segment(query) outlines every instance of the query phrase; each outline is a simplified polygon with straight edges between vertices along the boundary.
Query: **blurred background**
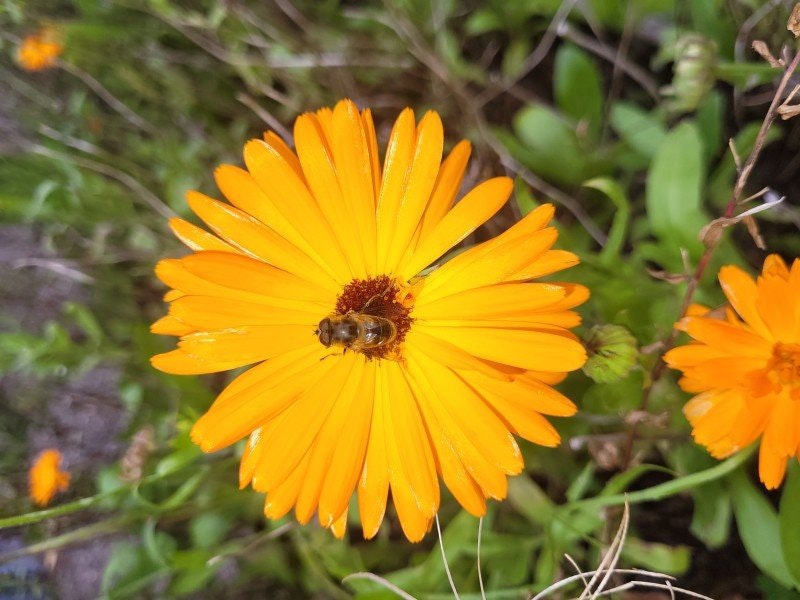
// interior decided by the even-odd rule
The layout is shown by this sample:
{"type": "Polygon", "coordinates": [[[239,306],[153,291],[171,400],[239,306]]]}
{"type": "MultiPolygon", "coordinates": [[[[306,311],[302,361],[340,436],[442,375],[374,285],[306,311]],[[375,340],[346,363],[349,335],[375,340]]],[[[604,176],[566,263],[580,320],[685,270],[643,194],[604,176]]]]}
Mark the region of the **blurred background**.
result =
{"type": "MultiPolygon", "coordinates": [[[[511,481],[509,500],[493,504],[481,530],[481,568],[487,598],[524,598],[575,572],[564,553],[586,570],[596,567],[622,516],[619,503],[600,509],[584,499],[648,488],[711,468],[717,463],[692,442],[681,408],[687,398],[671,373],[647,380],[680,310],[688,269],[703,253],[699,230],[726,210],[737,174],[734,156],[748,157],[784,69],[777,61],[794,55],[796,44],[786,26],[794,2],[775,0],[495,0],[458,2],[454,0],[199,0],[2,0],[0,15],[0,598],[396,598],[375,580],[341,578],[356,572],[371,571],[419,598],[452,598],[435,532],[415,546],[406,542],[391,514],[375,541],[364,542],[354,521],[344,542],[315,527],[263,520],[260,494],[237,490],[237,448],[206,457],[188,440],[188,429],[227,381],[227,376],[169,377],[151,369],[147,358],[170,347],[148,329],[165,310],[153,267],[160,258],[184,253],[166,226],[170,215],[191,218],[183,196],[191,188],[218,197],[212,170],[222,162],[240,164],[243,143],[271,128],[290,142],[294,116],[348,97],[373,110],[381,144],[402,107],[442,114],[448,147],[465,137],[475,146],[466,184],[504,172],[517,179],[514,201],[467,242],[473,243],[501,231],[541,202],[556,202],[561,247],[578,253],[584,262],[565,277],[592,287],[581,333],[592,351],[614,337],[616,362],[597,353],[584,373],[573,374],[560,388],[582,407],[578,417],[556,423],[565,441],[556,451],[522,444],[528,471],[511,481]],[[69,490],[54,499],[54,513],[37,513],[27,493],[27,470],[37,453],[57,447],[72,478],[69,490]],[[56,55],[35,69],[19,49],[31,34],[56,45],[56,55]],[[750,48],[757,39],[772,56],[750,48]]],[[[799,598],[800,557],[780,557],[773,538],[779,527],[800,525],[777,493],[765,494],[750,464],[659,500],[634,505],[620,564],[678,576],[676,585],[717,598],[799,598]]],[[[723,300],[714,278],[721,263],[757,269],[768,250],[792,259],[800,254],[799,121],[777,120],[744,195],[769,190],[736,212],[786,197],[757,216],[763,249],[745,225],[728,228],[700,284],[697,299],[717,307],[723,300]]],[[[447,495],[440,514],[450,571],[463,598],[478,598],[478,524],[447,495]]],[[[670,598],[669,591],[626,592],[625,598],[670,598]]]]}

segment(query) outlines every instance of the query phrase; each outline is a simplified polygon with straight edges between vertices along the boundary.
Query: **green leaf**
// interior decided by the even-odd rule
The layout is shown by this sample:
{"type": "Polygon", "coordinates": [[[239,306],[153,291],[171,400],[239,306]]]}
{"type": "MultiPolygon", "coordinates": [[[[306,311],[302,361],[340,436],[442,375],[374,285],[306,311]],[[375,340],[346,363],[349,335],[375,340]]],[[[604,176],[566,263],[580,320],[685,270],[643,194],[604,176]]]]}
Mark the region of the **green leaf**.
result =
{"type": "Polygon", "coordinates": [[[630,205],[625,191],[619,183],[609,177],[598,177],[585,182],[583,186],[597,190],[606,195],[616,208],[614,219],[608,237],[606,244],[601,252],[601,261],[606,264],[618,258],[625,242],[626,234],[630,217],[630,205]]]}
{"type": "Polygon", "coordinates": [[[508,499],[510,504],[521,514],[533,524],[546,525],[550,522],[555,508],[552,502],[541,488],[531,479],[524,476],[509,478],[508,499]]]}
{"type": "Polygon", "coordinates": [[[232,517],[219,511],[201,513],[192,519],[189,525],[189,528],[193,546],[197,548],[212,548],[221,543],[230,530],[232,525],[232,517]]]}
{"type": "Polygon", "coordinates": [[[636,370],[630,372],[622,379],[609,383],[598,383],[590,388],[583,398],[582,403],[583,409],[598,414],[625,414],[640,405],[642,395],[644,375],[642,370],[636,370]]]}
{"type": "Polygon", "coordinates": [[[702,245],[698,239],[698,233],[707,221],[701,209],[701,197],[703,181],[705,176],[702,143],[696,126],[691,121],[685,121],[670,131],[653,159],[648,174],[646,193],[646,205],[648,221],[653,232],[665,242],[688,248],[695,255],[699,255],[702,250],[702,245]]]}
{"type": "Polygon", "coordinates": [[[523,37],[521,38],[514,38],[505,49],[501,67],[501,71],[504,77],[509,78],[515,77],[521,70],[531,50],[529,38],[523,37]]]}
{"type": "Polygon", "coordinates": [[[729,481],[731,489],[734,513],[740,535],[747,553],[760,570],[786,587],[790,587],[794,581],[789,571],[781,550],[781,538],[777,514],[767,499],[752,483],[741,468],[730,475],[729,481]]]}
{"type": "Polygon", "coordinates": [[[722,128],[725,115],[725,103],[722,95],[718,92],[712,90],[705,99],[698,109],[696,115],[698,127],[703,142],[705,159],[708,161],[712,160],[720,150],[723,144],[722,128]]]}
{"type": "Polygon", "coordinates": [[[692,494],[694,509],[690,530],[693,535],[704,542],[710,548],[716,548],[721,546],[728,540],[730,527],[732,510],[730,497],[720,482],[711,482],[693,489],[692,494]]]}
{"type": "Polygon", "coordinates": [[[744,87],[746,89],[769,82],[780,77],[782,70],[778,67],[773,67],[765,63],[761,63],[731,62],[732,63],[719,63],[716,67],[716,76],[720,79],[736,86],[744,87]]]}
{"type": "MultiPolygon", "coordinates": [[[[514,120],[514,127],[521,143],[518,147],[517,157],[536,174],[560,183],[577,183],[585,179],[584,174],[586,163],[583,151],[579,145],[575,134],[559,116],[546,107],[536,105],[525,108],[517,114],[514,120]]],[[[516,148],[509,148],[513,152],[516,148]]]]}
{"type": "Polygon", "coordinates": [[[542,204],[532,195],[530,188],[521,178],[517,177],[515,180],[515,190],[514,197],[518,207],[523,217],[542,204]]]}
{"type": "Polygon", "coordinates": [[[620,555],[630,564],[651,570],[672,575],[680,575],[687,571],[691,562],[691,551],[689,547],[681,545],[673,546],[659,543],[645,542],[633,537],[627,537],[620,555]]]}
{"type": "Polygon", "coordinates": [[[610,121],[613,128],[622,139],[632,148],[646,157],[653,157],[658,150],[667,134],[667,130],[662,121],[655,117],[653,113],[648,112],[633,104],[621,102],[613,105],[611,110],[610,121]]]}
{"type": "Polygon", "coordinates": [[[631,11],[638,18],[658,13],[671,14],[675,12],[675,0],[638,0],[634,2],[621,2],[617,0],[590,0],[589,5],[592,12],[600,23],[617,31],[621,31],[629,21],[631,11]]]}
{"type": "Polygon", "coordinates": [[[780,503],[778,518],[781,546],[783,557],[796,587],[800,590],[800,467],[796,461],[792,460],[788,467],[780,503]]]}
{"type": "Polygon", "coordinates": [[[600,75],[593,60],[585,53],[572,44],[565,44],[559,48],[555,58],[554,73],[554,96],[557,107],[565,114],[578,122],[585,121],[593,138],[598,136],[602,124],[603,106],[603,93],[600,75]]]}

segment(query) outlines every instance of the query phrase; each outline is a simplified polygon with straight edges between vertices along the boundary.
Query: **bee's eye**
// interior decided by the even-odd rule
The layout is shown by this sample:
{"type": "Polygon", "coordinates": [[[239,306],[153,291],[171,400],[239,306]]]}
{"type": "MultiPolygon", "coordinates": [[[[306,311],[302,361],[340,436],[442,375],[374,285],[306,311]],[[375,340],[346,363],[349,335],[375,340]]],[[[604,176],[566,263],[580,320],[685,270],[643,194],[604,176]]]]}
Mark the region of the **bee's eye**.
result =
{"type": "Polygon", "coordinates": [[[331,344],[331,323],[329,318],[325,318],[319,323],[318,334],[319,340],[325,347],[329,347],[331,344]]]}

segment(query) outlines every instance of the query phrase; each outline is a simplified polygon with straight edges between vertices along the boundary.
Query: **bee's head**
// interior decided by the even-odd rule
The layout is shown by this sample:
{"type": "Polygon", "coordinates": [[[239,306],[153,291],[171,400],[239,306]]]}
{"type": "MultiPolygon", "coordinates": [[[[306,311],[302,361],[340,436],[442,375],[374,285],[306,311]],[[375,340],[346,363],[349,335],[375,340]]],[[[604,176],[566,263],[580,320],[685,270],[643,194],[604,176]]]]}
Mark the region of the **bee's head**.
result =
{"type": "Polygon", "coordinates": [[[331,338],[332,328],[330,318],[326,317],[319,323],[318,328],[315,333],[318,337],[320,342],[326,347],[330,347],[331,343],[331,338]]]}

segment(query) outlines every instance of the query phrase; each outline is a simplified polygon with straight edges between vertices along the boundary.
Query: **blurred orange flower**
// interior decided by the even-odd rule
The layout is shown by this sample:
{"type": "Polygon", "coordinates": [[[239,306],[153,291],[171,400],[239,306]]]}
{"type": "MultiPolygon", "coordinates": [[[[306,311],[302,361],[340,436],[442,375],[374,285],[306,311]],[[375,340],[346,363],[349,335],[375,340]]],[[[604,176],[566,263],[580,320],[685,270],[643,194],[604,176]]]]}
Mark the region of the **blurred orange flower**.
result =
{"type": "Polygon", "coordinates": [[[736,266],[725,266],[720,270],[719,281],[730,305],[721,319],[696,309],[676,326],[695,339],[692,343],[669,351],[665,356],[668,366],[684,371],[679,385],[686,391],[697,394],[683,409],[693,428],[693,437],[717,458],[729,456],[760,438],[759,477],[768,489],[779,487],[785,475],[787,461],[794,456],[800,460],[800,259],[796,259],[790,269],[778,255],[770,255],[765,260],[761,275],[755,280],[736,266]]]}
{"type": "Polygon", "coordinates": [[[67,490],[70,480],[70,474],[60,469],[62,458],[61,453],[55,449],[46,449],[39,454],[29,472],[29,495],[34,502],[41,506],[46,506],[58,492],[67,490]]]}
{"type": "Polygon", "coordinates": [[[46,27],[25,37],[17,50],[16,59],[19,65],[29,71],[38,71],[52,68],[65,47],[60,43],[58,31],[52,27],[46,27]]]}

